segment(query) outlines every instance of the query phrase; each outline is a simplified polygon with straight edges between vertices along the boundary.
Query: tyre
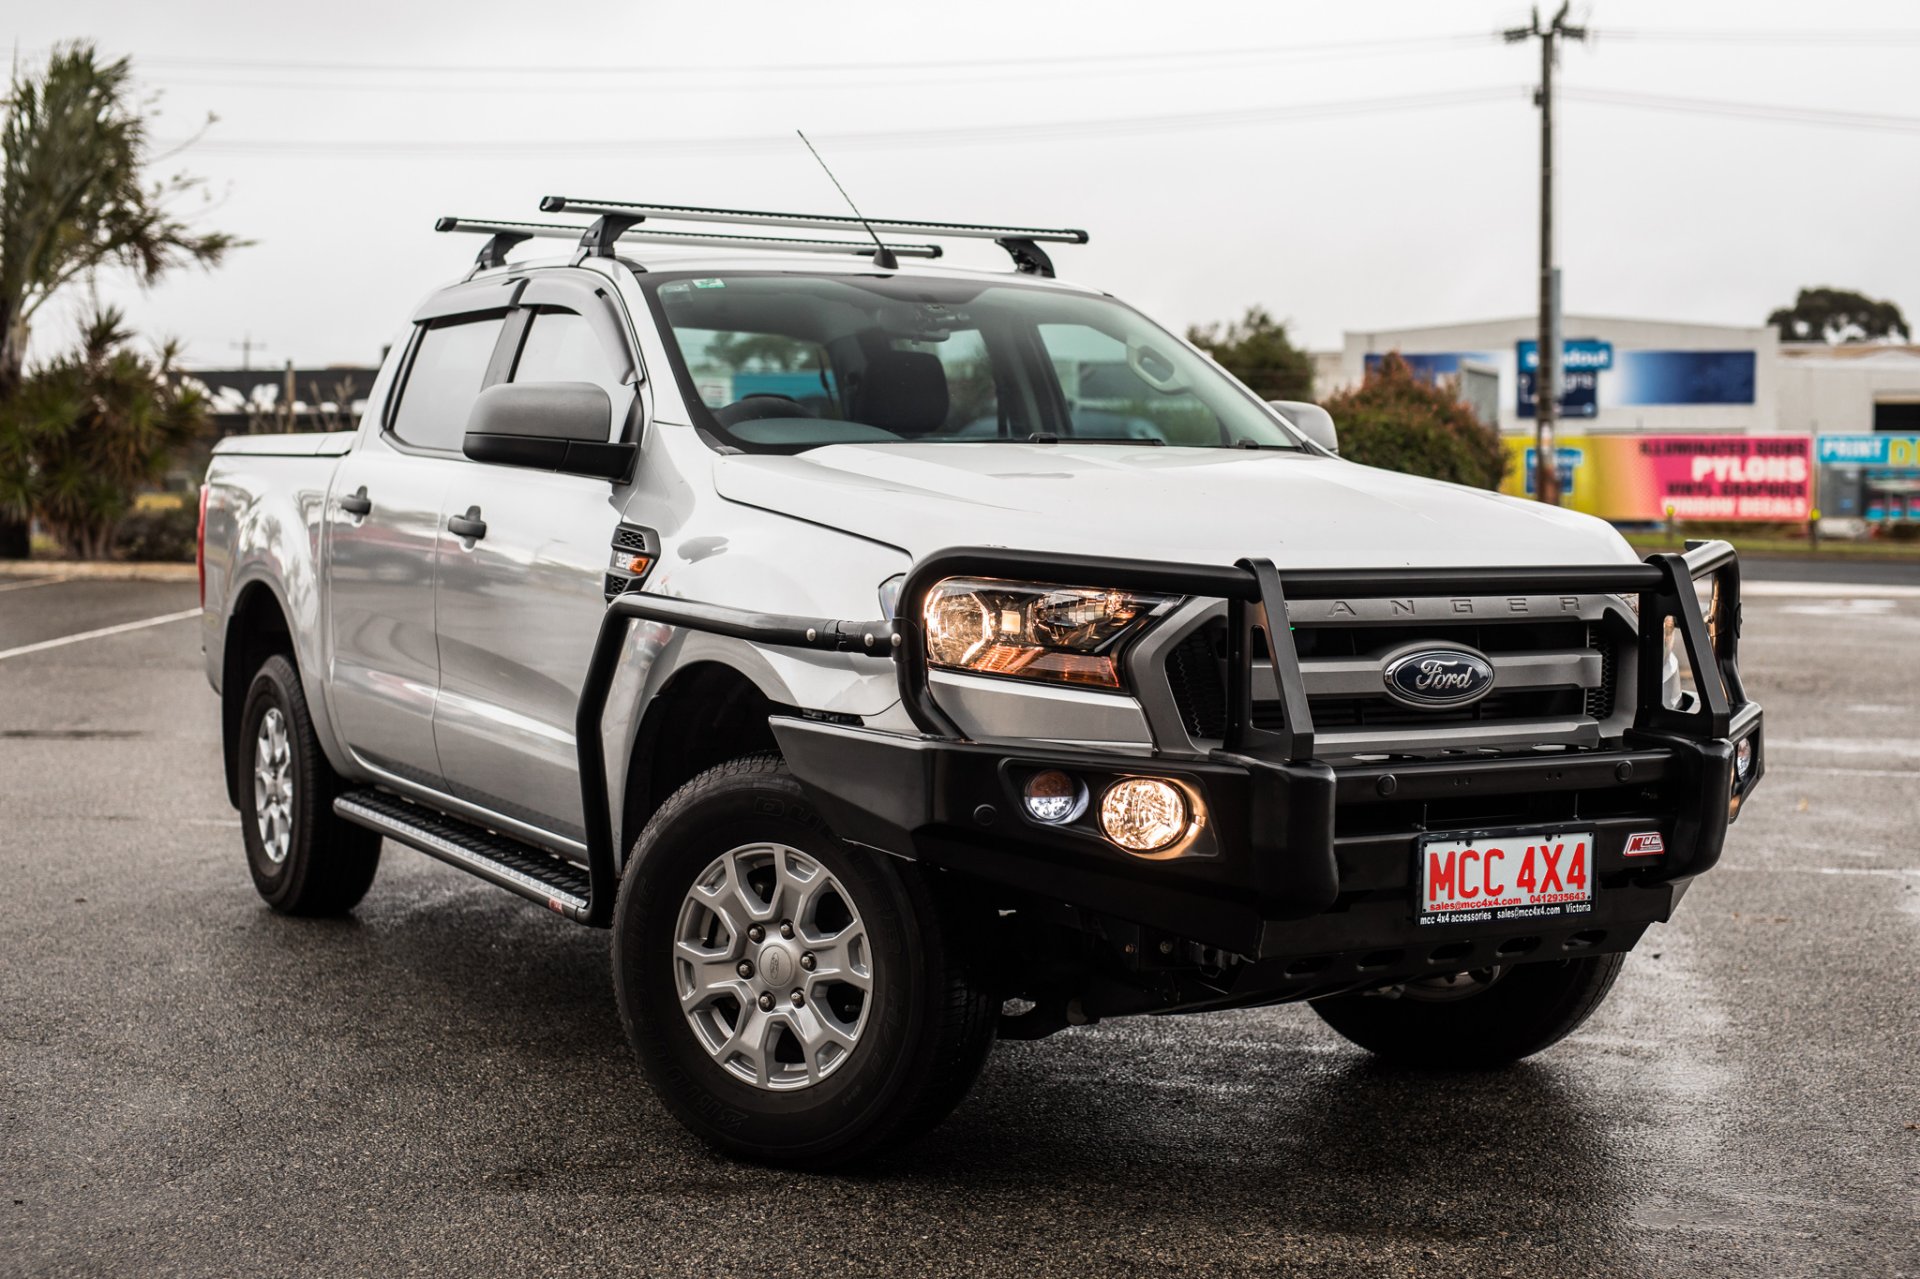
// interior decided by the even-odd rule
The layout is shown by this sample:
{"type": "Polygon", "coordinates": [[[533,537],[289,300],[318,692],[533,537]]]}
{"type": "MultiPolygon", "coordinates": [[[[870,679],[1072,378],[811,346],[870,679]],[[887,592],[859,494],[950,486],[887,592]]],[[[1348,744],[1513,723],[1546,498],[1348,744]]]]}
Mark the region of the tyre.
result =
{"type": "Polygon", "coordinates": [[[380,851],[379,834],[337,819],[331,806],[341,787],[317,742],[298,673],[286,656],[270,656],[253,676],[242,711],[240,734],[240,814],[250,873],[260,896],[276,911],[297,916],[345,913],[361,900],[374,878],[380,851]]]}
{"type": "Polygon", "coordinates": [[[874,1154],[919,1136],[947,1116],[969,1090],[991,1048],[1000,1005],[976,974],[982,916],[934,893],[927,871],[846,845],[829,830],[778,757],[762,754],[711,768],[677,791],[646,825],[625,868],[613,923],[613,977],[623,1024],[650,1084],[682,1123],[725,1153],[769,1163],[822,1169],[874,1154]]]}
{"type": "Polygon", "coordinates": [[[1624,953],[1486,969],[1405,983],[1396,994],[1344,994],[1312,1001],[1312,1007],[1333,1029],[1358,1046],[1401,1065],[1436,1068],[1490,1067],[1513,1062],[1549,1047],[1577,1028],[1596,1010],[1612,986],[1625,959],[1624,953]]]}

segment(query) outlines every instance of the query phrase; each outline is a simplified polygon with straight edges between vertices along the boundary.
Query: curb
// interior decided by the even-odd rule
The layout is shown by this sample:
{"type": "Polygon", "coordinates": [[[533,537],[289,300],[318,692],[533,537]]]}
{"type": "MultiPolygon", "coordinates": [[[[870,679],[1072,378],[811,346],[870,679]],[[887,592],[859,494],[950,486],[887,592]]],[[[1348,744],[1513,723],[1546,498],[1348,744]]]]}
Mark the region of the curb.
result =
{"type": "Polygon", "coordinates": [[[173,582],[197,582],[197,568],[193,563],[144,562],[0,561],[0,579],[101,580],[127,580],[173,582]]]}

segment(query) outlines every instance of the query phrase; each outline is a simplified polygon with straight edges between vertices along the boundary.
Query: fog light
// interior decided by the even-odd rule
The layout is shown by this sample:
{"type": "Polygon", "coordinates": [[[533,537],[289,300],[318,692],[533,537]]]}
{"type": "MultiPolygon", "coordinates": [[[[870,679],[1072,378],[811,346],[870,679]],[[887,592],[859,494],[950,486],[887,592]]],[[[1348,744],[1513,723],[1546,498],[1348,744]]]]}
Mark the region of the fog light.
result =
{"type": "Polygon", "coordinates": [[[1151,778],[1128,778],[1114,783],[1104,794],[1100,809],[1100,824],[1108,839],[1120,847],[1133,853],[1148,854],[1166,849],[1186,835],[1190,821],[1189,805],[1185,793],[1167,781],[1151,778]]]}
{"type": "Polygon", "coordinates": [[[1742,781],[1746,780],[1751,772],[1753,761],[1753,750],[1751,738],[1742,737],[1737,743],[1735,749],[1735,770],[1737,778],[1742,781]]]}
{"type": "Polygon", "coordinates": [[[1035,774],[1024,786],[1024,801],[1028,813],[1036,820],[1050,824],[1064,824],[1072,822],[1082,815],[1088,803],[1087,788],[1076,779],[1058,770],[1048,770],[1035,774]]]}

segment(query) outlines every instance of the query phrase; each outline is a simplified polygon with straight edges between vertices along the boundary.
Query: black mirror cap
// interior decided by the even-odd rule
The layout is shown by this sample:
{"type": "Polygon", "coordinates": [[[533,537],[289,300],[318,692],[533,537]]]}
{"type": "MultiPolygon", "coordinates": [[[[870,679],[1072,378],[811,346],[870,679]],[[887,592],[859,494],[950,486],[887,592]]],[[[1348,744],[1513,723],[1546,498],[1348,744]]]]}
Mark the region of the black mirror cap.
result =
{"type": "Polygon", "coordinates": [[[638,444],[558,439],[549,437],[470,431],[463,438],[463,454],[475,461],[602,478],[621,483],[630,480],[639,449],[638,444]]]}
{"type": "Polygon", "coordinates": [[[583,382],[501,383],[482,390],[470,412],[462,452],[471,460],[625,481],[631,474],[638,445],[607,442],[612,424],[612,403],[603,387],[583,382]]]}

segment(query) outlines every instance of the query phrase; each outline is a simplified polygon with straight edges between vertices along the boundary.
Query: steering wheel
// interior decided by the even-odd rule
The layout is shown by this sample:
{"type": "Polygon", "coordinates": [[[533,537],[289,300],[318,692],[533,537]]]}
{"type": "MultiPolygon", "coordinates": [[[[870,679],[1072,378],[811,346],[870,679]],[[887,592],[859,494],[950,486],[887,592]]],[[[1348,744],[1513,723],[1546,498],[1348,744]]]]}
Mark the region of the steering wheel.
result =
{"type": "Polygon", "coordinates": [[[724,425],[731,426],[750,421],[772,418],[817,418],[816,414],[791,396],[769,392],[756,392],[745,395],[735,402],[714,411],[715,418],[724,425]]]}

